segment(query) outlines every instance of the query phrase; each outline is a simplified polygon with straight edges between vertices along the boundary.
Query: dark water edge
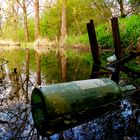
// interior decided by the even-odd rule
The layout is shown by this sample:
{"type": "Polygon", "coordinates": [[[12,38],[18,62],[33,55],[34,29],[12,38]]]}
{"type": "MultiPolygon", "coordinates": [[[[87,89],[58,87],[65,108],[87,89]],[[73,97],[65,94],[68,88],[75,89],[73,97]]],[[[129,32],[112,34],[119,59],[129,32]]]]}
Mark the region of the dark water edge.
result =
{"type": "Polygon", "coordinates": [[[38,134],[37,133],[36,128],[32,125],[34,124],[30,110],[31,109],[30,105],[23,105],[22,103],[10,108],[2,110],[1,108],[0,112],[1,120],[9,122],[9,124],[5,124],[0,121],[0,139],[5,140],[15,139],[16,140],[26,140],[26,139],[30,140],[34,139],[35,140],[50,140],[97,140],[139,140],[140,138],[140,111],[137,106],[133,102],[130,98],[126,98],[118,102],[117,106],[118,105],[120,106],[120,110],[115,111],[111,112],[108,112],[104,115],[98,118],[84,124],[75,127],[53,135],[49,137],[42,137],[38,134]],[[29,109],[29,114],[27,118],[25,120],[24,116],[27,108],[29,109]]]}
{"type": "Polygon", "coordinates": [[[130,140],[139,140],[140,138],[140,110],[135,106],[137,105],[131,102],[133,101],[129,98],[128,98],[120,101],[120,103],[121,109],[113,112],[108,112],[106,115],[102,116],[99,118],[84,124],[65,131],[60,134],[58,134],[51,136],[51,139],[54,140],[64,139],[67,140],[71,139],[72,140],[130,140]]]}

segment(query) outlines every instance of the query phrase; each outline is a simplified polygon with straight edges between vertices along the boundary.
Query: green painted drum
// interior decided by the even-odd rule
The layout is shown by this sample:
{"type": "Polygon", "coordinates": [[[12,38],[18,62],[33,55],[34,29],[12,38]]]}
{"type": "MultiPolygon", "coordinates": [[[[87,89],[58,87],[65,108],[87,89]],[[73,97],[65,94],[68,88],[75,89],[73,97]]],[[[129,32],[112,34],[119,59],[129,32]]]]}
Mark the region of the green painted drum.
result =
{"type": "Polygon", "coordinates": [[[32,114],[35,125],[38,131],[41,135],[50,135],[58,132],[65,129],[75,126],[84,122],[87,120],[91,119],[93,114],[97,112],[93,112],[94,109],[101,105],[110,103],[118,99],[122,96],[121,91],[121,90],[118,84],[111,80],[107,78],[102,78],[100,79],[95,79],[79,81],[75,81],[69,82],[50,85],[46,85],[38,87],[39,88],[34,88],[32,92],[31,102],[32,108],[32,114]]]}

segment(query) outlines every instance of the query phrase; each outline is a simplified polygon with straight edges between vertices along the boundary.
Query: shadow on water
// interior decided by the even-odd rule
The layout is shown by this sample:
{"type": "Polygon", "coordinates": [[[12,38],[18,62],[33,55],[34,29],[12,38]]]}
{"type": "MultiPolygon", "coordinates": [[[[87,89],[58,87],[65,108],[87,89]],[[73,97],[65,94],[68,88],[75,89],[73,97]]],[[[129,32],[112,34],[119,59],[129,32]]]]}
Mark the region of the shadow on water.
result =
{"type": "Polygon", "coordinates": [[[70,129],[63,132],[59,134],[54,135],[50,138],[53,140],[59,139],[63,139],[70,140],[68,139],[75,140],[139,140],[140,138],[140,111],[137,105],[133,102],[131,98],[125,98],[120,101],[119,100],[117,105],[119,105],[121,109],[113,112],[106,112],[108,113],[96,119],[94,119],[91,121],[81,125],[70,129]]]}
{"type": "MultiPolygon", "coordinates": [[[[2,52],[1,57],[9,61],[7,65],[9,73],[5,74],[2,80],[4,80],[0,84],[0,104],[1,102],[0,111],[0,139],[5,140],[11,139],[22,140],[27,139],[31,140],[44,139],[58,140],[62,139],[67,140],[122,140],[140,140],[140,111],[138,103],[133,98],[129,97],[124,98],[119,101],[115,105],[119,107],[119,109],[115,111],[111,112],[107,112],[102,116],[98,118],[93,118],[93,120],[81,125],[75,127],[70,129],[51,136],[47,138],[39,136],[34,126],[31,112],[31,108],[30,103],[26,103],[25,82],[25,55],[24,50],[18,50],[15,52],[2,52]],[[12,79],[8,79],[10,72],[13,72],[13,68],[17,68],[18,72],[20,72],[18,76],[19,77],[18,88],[16,91],[11,89],[13,82],[9,81],[12,79]]],[[[60,74],[58,61],[55,56],[51,54],[47,56],[49,57],[42,56],[43,59],[42,64],[42,79],[44,84],[51,83],[60,82],[60,74]],[[51,70],[54,69],[54,72],[51,70]]],[[[30,99],[32,89],[34,88],[35,84],[36,77],[35,72],[35,60],[34,51],[31,51],[30,74],[29,91],[28,96],[30,99]]],[[[71,73],[71,77],[75,78],[75,73],[73,69],[77,68],[74,64],[74,59],[71,59],[74,68],[72,69],[72,66],[69,66],[71,73]]],[[[85,64],[87,69],[85,78],[89,77],[89,73],[91,66],[87,60],[85,64]]],[[[83,60],[79,60],[83,67],[84,65],[83,60]]],[[[77,59],[77,65],[79,62],[77,57],[77,59]]],[[[80,76],[77,76],[78,81],[80,76]]],[[[68,79],[69,81],[73,79],[68,79]]],[[[70,75],[70,72],[67,73],[70,75]]]]}

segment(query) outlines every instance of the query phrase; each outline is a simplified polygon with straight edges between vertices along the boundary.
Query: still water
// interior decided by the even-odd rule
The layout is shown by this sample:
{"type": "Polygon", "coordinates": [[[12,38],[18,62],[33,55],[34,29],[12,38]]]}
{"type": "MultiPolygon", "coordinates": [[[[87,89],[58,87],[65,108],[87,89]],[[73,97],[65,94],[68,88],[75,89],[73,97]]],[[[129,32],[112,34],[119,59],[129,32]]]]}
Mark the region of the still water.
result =
{"type": "MultiPolygon", "coordinates": [[[[15,139],[16,140],[35,140],[39,139],[41,140],[45,139],[58,140],[62,139],[67,140],[140,140],[140,112],[139,105],[130,97],[126,97],[117,102],[116,106],[120,106],[118,110],[111,112],[107,112],[102,116],[98,118],[93,118],[93,120],[84,124],[75,127],[70,129],[51,136],[47,138],[48,137],[43,137],[38,134],[33,122],[31,110],[30,102],[26,102],[27,95],[26,90],[25,63],[25,53],[18,50],[15,55],[15,52],[4,52],[0,57],[5,58],[9,62],[5,65],[1,64],[1,68],[5,69],[5,74],[0,85],[0,104],[1,102],[0,111],[0,139],[5,140],[15,139]],[[14,85],[18,83],[13,83],[9,76],[12,71],[16,67],[19,73],[18,77],[19,79],[18,86],[14,85]]],[[[57,59],[48,60],[48,58],[44,58],[42,62],[42,80],[43,84],[53,83],[60,82],[60,73],[57,61],[57,59]],[[54,71],[52,74],[49,74],[53,67],[54,71]]],[[[35,60],[34,52],[31,52],[30,73],[30,80],[28,84],[28,97],[30,100],[32,90],[36,85],[35,60]]],[[[76,79],[75,75],[77,74],[75,71],[73,72],[72,68],[75,69],[79,68],[79,63],[78,58],[75,62],[78,66],[69,67],[71,73],[69,72],[67,73],[71,74],[69,81],[74,77],[76,79]]],[[[83,79],[89,77],[89,73],[91,66],[87,60],[85,63],[87,70],[89,67],[89,71],[85,71],[85,77],[82,77],[83,79]]],[[[80,76],[77,76],[78,81],[80,76]]],[[[83,66],[81,59],[80,62],[83,66]]]]}

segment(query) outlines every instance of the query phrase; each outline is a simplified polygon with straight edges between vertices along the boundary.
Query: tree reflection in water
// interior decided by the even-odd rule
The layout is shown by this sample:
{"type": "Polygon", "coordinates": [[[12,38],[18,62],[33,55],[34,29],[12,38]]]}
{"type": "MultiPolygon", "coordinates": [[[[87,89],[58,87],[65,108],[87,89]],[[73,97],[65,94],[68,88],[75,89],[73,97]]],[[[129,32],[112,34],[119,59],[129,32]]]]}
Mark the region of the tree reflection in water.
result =
{"type": "MultiPolygon", "coordinates": [[[[58,140],[62,139],[67,140],[122,140],[127,140],[129,139],[136,140],[140,139],[140,111],[137,104],[133,102],[133,100],[129,97],[126,98],[120,101],[117,102],[119,102],[118,106],[120,106],[120,110],[115,111],[113,112],[109,112],[103,116],[97,119],[94,119],[91,121],[62,132],[58,134],[53,135],[48,138],[43,137],[39,136],[36,129],[35,129],[32,117],[30,103],[27,104],[26,99],[27,95],[26,97],[25,83],[26,79],[24,73],[21,74],[17,76],[19,76],[18,83],[14,83],[19,85],[14,86],[12,81],[6,77],[3,78],[1,83],[0,84],[0,105],[1,103],[0,110],[0,139],[5,140],[13,139],[18,140],[26,140],[24,139],[31,140],[41,140],[45,139],[58,140]],[[14,90],[10,87],[15,87],[18,89],[14,90]]],[[[35,84],[34,74],[29,77],[33,79],[30,79],[29,84],[29,90],[28,97],[30,98],[29,94],[35,84]]]]}

